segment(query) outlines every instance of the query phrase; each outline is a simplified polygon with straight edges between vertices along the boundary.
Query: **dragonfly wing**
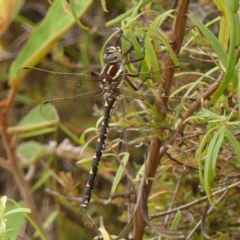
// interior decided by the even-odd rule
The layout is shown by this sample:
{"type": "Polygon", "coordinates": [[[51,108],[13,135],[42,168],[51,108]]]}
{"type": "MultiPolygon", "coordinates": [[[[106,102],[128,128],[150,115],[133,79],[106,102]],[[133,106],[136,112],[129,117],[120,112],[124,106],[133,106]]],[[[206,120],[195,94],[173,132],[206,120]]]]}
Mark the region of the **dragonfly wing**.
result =
{"type": "Polygon", "coordinates": [[[42,104],[40,110],[42,116],[47,120],[56,119],[56,110],[60,118],[61,121],[69,121],[73,118],[80,120],[81,115],[87,112],[91,113],[94,104],[100,104],[101,100],[102,92],[98,85],[98,80],[97,76],[93,76],[84,74],[67,73],[55,72],[51,72],[46,70],[35,68],[23,68],[19,70],[18,75],[19,79],[21,80],[24,87],[31,95],[35,102],[42,104]]]}
{"type": "Polygon", "coordinates": [[[40,110],[41,115],[47,120],[51,120],[54,116],[56,113],[50,109],[54,107],[54,108],[60,117],[60,120],[64,122],[70,122],[74,119],[78,119],[78,120],[82,118],[82,116],[91,114],[93,111],[93,107],[96,103],[99,107],[103,101],[102,98],[102,92],[95,90],[96,91],[87,92],[87,93],[71,97],[64,98],[60,98],[49,100],[42,104],[40,110]]]}
{"type": "Polygon", "coordinates": [[[120,93],[120,97],[123,99],[134,99],[131,103],[131,105],[138,105],[143,111],[143,109],[147,109],[157,103],[160,109],[160,111],[164,112],[167,114],[169,113],[182,111],[185,107],[186,106],[192,103],[192,102],[196,100],[192,98],[176,97],[178,96],[172,97],[173,96],[165,97],[161,96],[163,97],[158,96],[155,89],[152,89],[152,92],[148,87],[147,91],[142,88],[137,91],[133,91],[133,90],[129,88],[124,88],[126,89],[121,89],[120,93]],[[167,99],[169,100],[166,99],[167,105],[164,104],[164,98],[169,98],[167,99]]]}
{"type": "Polygon", "coordinates": [[[94,89],[98,89],[98,80],[96,76],[86,75],[88,74],[69,73],[53,72],[41,69],[35,68],[21,68],[18,72],[18,77],[21,81],[24,87],[34,98],[38,102],[44,102],[55,98],[72,97],[78,95],[83,94],[94,89]]]}

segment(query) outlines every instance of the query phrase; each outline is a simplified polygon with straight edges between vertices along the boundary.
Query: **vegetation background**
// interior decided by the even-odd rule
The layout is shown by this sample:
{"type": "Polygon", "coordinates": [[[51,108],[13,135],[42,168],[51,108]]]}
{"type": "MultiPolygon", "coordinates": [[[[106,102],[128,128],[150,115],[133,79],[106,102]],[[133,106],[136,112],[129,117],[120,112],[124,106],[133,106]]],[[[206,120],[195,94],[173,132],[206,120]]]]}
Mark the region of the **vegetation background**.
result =
{"type": "MultiPolygon", "coordinates": [[[[239,111],[238,99],[240,74],[239,69],[239,0],[190,1],[186,0],[172,1],[90,1],[51,1],[42,0],[34,1],[0,0],[0,34],[1,38],[0,59],[0,123],[1,135],[0,156],[0,194],[9,198],[2,197],[0,207],[1,216],[0,239],[93,239],[96,235],[107,239],[162,239],[239,239],[239,180],[240,176],[239,111]],[[113,117],[107,143],[107,150],[101,163],[93,194],[93,200],[90,204],[86,214],[78,213],[90,166],[100,122],[101,109],[94,109],[98,118],[86,113],[83,107],[76,111],[69,106],[67,115],[73,110],[79,122],[58,123],[57,118],[50,122],[41,118],[38,104],[43,100],[34,89],[30,90],[23,86],[25,79],[20,70],[25,66],[36,67],[53,71],[71,73],[85,73],[87,69],[101,70],[103,52],[106,45],[115,43],[119,35],[117,28],[121,28],[126,36],[130,38],[136,51],[138,45],[137,36],[144,34],[145,58],[141,67],[151,70],[163,69],[161,78],[154,82],[148,82],[146,86],[161,99],[161,112],[158,103],[147,105],[147,110],[138,112],[132,110],[123,117],[113,117]],[[126,144],[119,148],[123,126],[128,135],[124,139],[126,144]],[[30,209],[32,213],[28,214],[23,206],[30,209]],[[163,97],[162,92],[170,98],[163,97]]],[[[32,81],[44,81],[44,75],[35,75],[32,81]]]]}

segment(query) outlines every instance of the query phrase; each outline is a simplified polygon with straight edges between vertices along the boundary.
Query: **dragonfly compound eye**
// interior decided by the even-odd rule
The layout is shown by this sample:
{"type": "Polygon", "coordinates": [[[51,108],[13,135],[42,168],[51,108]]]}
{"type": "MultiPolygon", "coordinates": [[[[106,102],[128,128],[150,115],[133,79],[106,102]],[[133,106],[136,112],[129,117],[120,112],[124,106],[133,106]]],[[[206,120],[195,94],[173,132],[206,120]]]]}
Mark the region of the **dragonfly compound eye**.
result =
{"type": "Polygon", "coordinates": [[[111,46],[106,49],[106,50],[103,58],[105,63],[109,63],[118,62],[122,60],[122,56],[121,49],[118,47],[111,46]]]}

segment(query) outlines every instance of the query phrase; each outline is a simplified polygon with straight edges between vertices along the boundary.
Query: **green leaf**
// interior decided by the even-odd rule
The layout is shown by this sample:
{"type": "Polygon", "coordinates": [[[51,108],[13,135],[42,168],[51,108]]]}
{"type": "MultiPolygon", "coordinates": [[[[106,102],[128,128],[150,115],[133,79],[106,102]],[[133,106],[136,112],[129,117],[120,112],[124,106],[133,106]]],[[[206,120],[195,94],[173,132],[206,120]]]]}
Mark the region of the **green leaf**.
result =
{"type": "Polygon", "coordinates": [[[131,9],[125,13],[106,23],[106,26],[109,27],[110,27],[119,23],[122,21],[126,20],[126,18],[132,15],[132,14],[137,12],[139,8],[140,9],[142,8],[151,2],[153,1],[151,0],[144,0],[146,1],[142,1],[137,4],[137,6],[135,6],[131,9]]]}
{"type": "Polygon", "coordinates": [[[231,145],[234,149],[239,161],[240,161],[240,144],[231,132],[227,129],[225,131],[225,135],[226,137],[229,141],[231,145]]]}
{"type": "Polygon", "coordinates": [[[48,229],[51,225],[56,220],[59,215],[59,214],[58,210],[56,210],[52,212],[45,221],[43,225],[45,229],[48,229]]]}
{"type": "Polygon", "coordinates": [[[173,221],[170,229],[173,230],[177,230],[181,217],[181,211],[178,210],[176,215],[175,216],[174,220],[173,221]]]}
{"type": "Polygon", "coordinates": [[[114,194],[122,178],[124,173],[124,169],[126,169],[126,166],[129,160],[130,155],[129,153],[125,153],[121,163],[115,176],[114,179],[111,190],[111,195],[114,194]]]}
{"type": "Polygon", "coordinates": [[[152,65],[153,71],[156,71],[155,76],[154,76],[160,84],[161,82],[162,84],[162,78],[160,72],[158,72],[161,67],[159,64],[159,60],[156,54],[156,52],[153,46],[152,41],[149,37],[146,37],[145,42],[146,53],[148,53],[152,65]]]}
{"type": "Polygon", "coordinates": [[[5,206],[6,208],[7,197],[6,196],[2,196],[0,202],[0,209],[3,214],[4,211],[5,206]]]}
{"type": "Polygon", "coordinates": [[[111,239],[108,233],[105,228],[101,227],[99,228],[98,229],[98,230],[100,233],[103,239],[104,240],[111,240],[111,239]]]}
{"type": "Polygon", "coordinates": [[[214,51],[215,52],[225,68],[227,65],[227,57],[228,57],[226,52],[220,42],[208,28],[201,22],[193,16],[192,15],[188,15],[189,17],[192,21],[197,27],[205,38],[206,38],[207,42],[211,45],[214,51]]]}
{"type": "Polygon", "coordinates": [[[51,133],[55,132],[57,128],[55,127],[48,127],[41,129],[28,132],[21,133],[19,136],[20,140],[21,139],[27,138],[34,137],[42,135],[51,133]]]}
{"type": "Polygon", "coordinates": [[[70,139],[79,145],[80,143],[80,141],[77,135],[75,134],[68,128],[63,124],[60,124],[59,127],[70,139]]]}
{"type": "Polygon", "coordinates": [[[219,40],[215,37],[213,33],[197,19],[190,15],[189,16],[194,23],[198,28],[203,35],[211,46],[217,55],[224,67],[225,74],[223,79],[219,87],[213,96],[210,104],[213,104],[220,97],[224,90],[228,87],[230,82],[232,82],[234,87],[232,87],[232,91],[236,90],[237,82],[237,76],[235,72],[235,68],[237,60],[238,54],[238,49],[235,47],[239,45],[240,38],[239,33],[240,29],[239,25],[239,21],[237,15],[233,13],[231,5],[229,1],[215,0],[215,1],[218,6],[223,12],[224,21],[221,21],[221,25],[220,27],[221,31],[220,33],[219,40]],[[230,40],[229,45],[228,52],[227,54],[227,49],[224,49],[224,46],[228,45],[228,39],[230,40]],[[226,34],[230,36],[222,36],[226,34]]]}
{"type": "MultiPolygon", "coordinates": [[[[143,51],[140,46],[136,37],[137,36],[141,37],[145,45],[145,42],[147,35],[144,39],[144,32],[143,32],[139,30],[134,34],[132,31],[126,31],[127,37],[133,45],[134,50],[136,53],[137,58],[140,58],[144,56],[143,51]]],[[[149,69],[146,62],[145,57],[142,61],[141,59],[141,72],[148,72],[149,70],[149,69]]]]}
{"type": "Polygon", "coordinates": [[[165,36],[161,32],[160,33],[158,29],[155,29],[147,27],[143,27],[142,30],[149,31],[149,33],[153,33],[159,36],[164,44],[164,45],[166,48],[169,54],[175,65],[176,66],[180,66],[180,64],[178,58],[174,52],[171,46],[165,36]]]}
{"type": "Polygon", "coordinates": [[[41,144],[38,142],[32,140],[32,141],[27,142],[23,143],[18,146],[16,151],[18,156],[20,160],[20,163],[25,166],[28,166],[33,163],[40,159],[40,158],[44,156],[45,152],[45,147],[41,144]]]}
{"type": "MultiPolygon", "coordinates": [[[[92,128],[87,128],[81,135],[79,141],[81,145],[85,145],[86,143],[85,139],[87,134],[87,133],[92,132],[96,133],[96,128],[94,127],[90,127],[92,128]]],[[[93,139],[97,137],[95,136],[94,136],[93,139]]]]}
{"type": "Polygon", "coordinates": [[[240,35],[239,33],[240,29],[240,25],[239,18],[238,14],[234,12],[235,10],[231,4],[231,1],[214,0],[222,14],[221,20],[220,31],[220,40],[223,40],[222,44],[226,49],[228,48],[227,64],[225,65],[226,71],[225,75],[219,87],[212,97],[211,104],[215,102],[222,94],[224,90],[228,87],[231,82],[232,84],[231,88],[232,88],[231,92],[235,91],[237,87],[237,77],[235,69],[237,63],[238,55],[238,48],[235,46],[239,46],[240,42],[240,35]],[[223,38],[222,35],[226,35],[223,38]]]}
{"type": "MultiPolygon", "coordinates": [[[[174,218],[170,229],[173,230],[177,230],[181,217],[181,211],[177,211],[177,213],[174,218]]],[[[166,240],[172,240],[170,238],[166,238],[166,240]]]]}
{"type": "Polygon", "coordinates": [[[151,24],[151,28],[155,29],[159,29],[164,22],[175,10],[171,9],[172,10],[168,10],[164,12],[164,13],[160,15],[156,18],[155,18],[151,24]]]}
{"type": "Polygon", "coordinates": [[[216,129],[212,128],[209,130],[208,130],[200,142],[199,149],[198,147],[197,155],[199,167],[199,176],[201,184],[204,185],[204,179],[202,165],[202,156],[205,151],[204,151],[208,146],[209,141],[211,141],[208,139],[212,139],[212,132],[216,129]]]}
{"type": "MultiPolygon", "coordinates": [[[[17,125],[18,126],[10,127],[8,128],[8,132],[11,134],[17,134],[29,132],[34,132],[33,135],[38,135],[36,134],[37,132],[39,136],[45,133],[49,133],[49,128],[46,127],[51,127],[56,126],[59,122],[59,118],[56,111],[54,107],[50,105],[46,105],[45,107],[49,114],[47,115],[51,116],[51,120],[47,121],[49,120],[44,119],[40,113],[40,107],[42,106],[37,106],[27,113],[27,115],[22,119],[20,121],[17,125]],[[42,131],[38,130],[41,129],[42,131]]],[[[54,128],[50,128],[50,129],[55,130],[54,128]]]]}
{"type": "Polygon", "coordinates": [[[102,7],[105,12],[108,12],[106,5],[106,1],[105,0],[101,0],[102,7]]]}
{"type": "MultiPolygon", "coordinates": [[[[67,14],[66,13],[62,5],[62,0],[57,0],[50,8],[45,18],[41,23],[35,30],[32,34],[27,43],[11,66],[10,71],[10,78],[9,83],[11,86],[15,86],[19,84],[19,80],[17,77],[17,73],[19,69],[25,66],[35,66],[52,48],[55,42],[59,40],[73,25],[75,23],[75,19],[67,14]]],[[[92,2],[92,0],[86,0],[84,1],[75,1],[74,9],[78,18],[84,13],[92,2]]]]}
{"type": "MultiPolygon", "coordinates": [[[[238,84],[237,91],[238,99],[240,95],[240,60],[239,58],[238,65],[238,70],[237,68],[238,72],[238,84]]],[[[238,104],[238,113],[240,116],[240,104],[238,104]]]]}
{"type": "Polygon", "coordinates": [[[226,13],[224,14],[222,14],[220,20],[219,38],[219,40],[223,46],[226,51],[227,51],[228,42],[229,38],[230,24],[228,19],[230,18],[229,14],[226,10],[227,7],[225,1],[219,0],[213,0],[217,6],[219,11],[224,12],[226,13]]]}
{"type": "Polygon", "coordinates": [[[79,20],[79,19],[75,10],[75,6],[73,0],[69,0],[70,4],[70,7],[74,18],[78,25],[82,28],[86,30],[87,29],[89,28],[83,26],[79,20]]]}
{"type": "Polygon", "coordinates": [[[52,175],[52,173],[48,171],[45,171],[41,173],[41,176],[38,180],[33,186],[31,189],[32,192],[36,191],[36,190],[44,184],[52,175]]]}
{"type": "Polygon", "coordinates": [[[29,213],[32,211],[28,208],[18,208],[11,210],[7,212],[6,212],[5,216],[16,213],[21,212],[29,213]]]}
{"type": "Polygon", "coordinates": [[[205,161],[204,174],[204,188],[208,197],[209,202],[212,203],[211,198],[211,193],[210,189],[211,183],[214,178],[216,174],[216,164],[220,148],[222,146],[226,128],[227,127],[223,126],[215,133],[214,133],[213,137],[211,140],[207,150],[207,153],[205,161]]]}
{"type": "MultiPolygon", "coordinates": [[[[26,208],[24,208],[24,203],[22,202],[14,202],[14,205],[8,201],[7,208],[8,215],[6,216],[7,224],[7,230],[11,230],[6,233],[7,237],[9,237],[5,239],[16,239],[19,234],[25,221],[26,220],[25,215],[26,212],[30,212],[30,209],[26,208]],[[8,214],[10,213],[12,213],[13,214],[8,214]]],[[[9,199],[10,201],[12,200],[10,199],[9,199]]],[[[2,238],[4,239],[6,238],[2,238]]]]}

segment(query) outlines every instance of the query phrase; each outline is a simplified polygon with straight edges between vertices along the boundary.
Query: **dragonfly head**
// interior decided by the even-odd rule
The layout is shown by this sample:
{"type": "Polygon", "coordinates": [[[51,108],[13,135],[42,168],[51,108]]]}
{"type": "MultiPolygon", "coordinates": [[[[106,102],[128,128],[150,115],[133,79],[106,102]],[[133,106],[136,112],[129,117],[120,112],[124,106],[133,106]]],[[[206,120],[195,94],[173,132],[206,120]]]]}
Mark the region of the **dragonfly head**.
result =
{"type": "Polygon", "coordinates": [[[111,47],[107,47],[105,51],[104,56],[103,58],[105,63],[111,63],[118,62],[122,60],[122,52],[120,47],[119,47],[109,46],[111,47]]]}

